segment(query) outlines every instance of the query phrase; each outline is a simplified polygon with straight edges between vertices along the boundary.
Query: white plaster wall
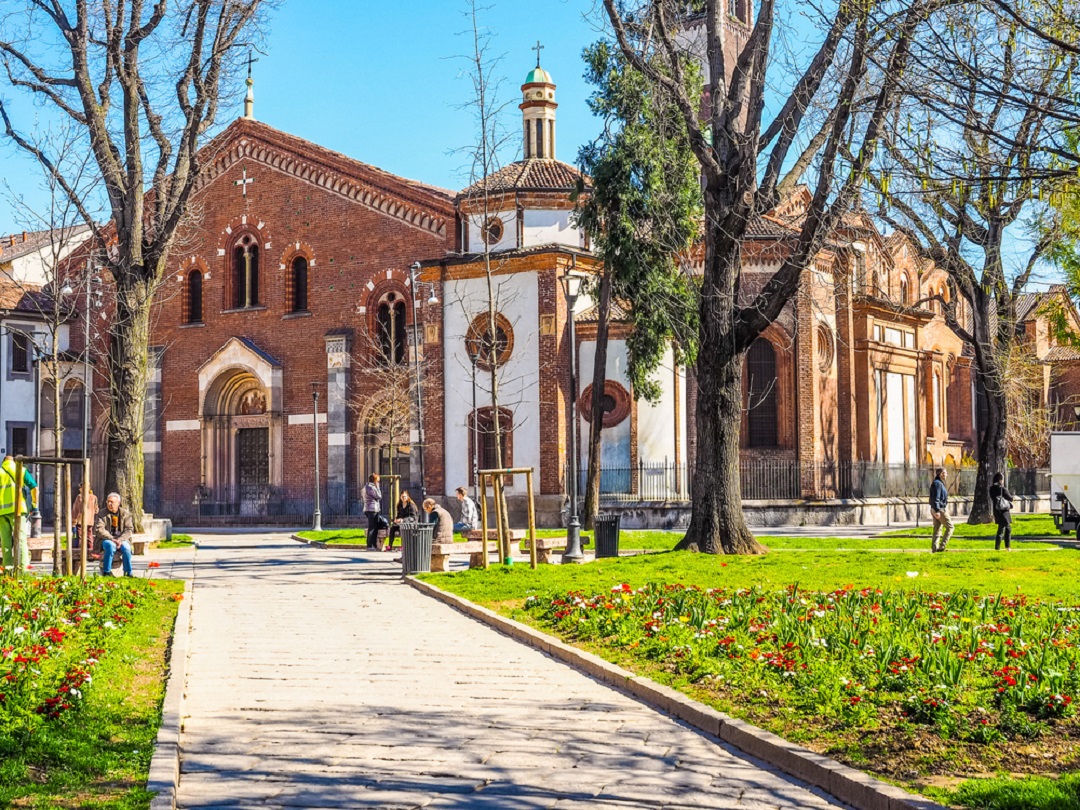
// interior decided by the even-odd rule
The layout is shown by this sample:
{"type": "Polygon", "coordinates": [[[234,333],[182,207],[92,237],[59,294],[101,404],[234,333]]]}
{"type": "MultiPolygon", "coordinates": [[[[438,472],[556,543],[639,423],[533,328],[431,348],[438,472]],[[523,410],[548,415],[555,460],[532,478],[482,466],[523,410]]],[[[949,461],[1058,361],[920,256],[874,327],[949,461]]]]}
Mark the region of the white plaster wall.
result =
{"type": "Polygon", "coordinates": [[[675,422],[674,415],[677,405],[675,396],[673,355],[669,348],[665,353],[662,363],[652,377],[661,384],[661,395],[655,403],[650,403],[644,400],[638,400],[638,460],[645,464],[666,462],[675,463],[675,422]]]}
{"type": "MultiPolygon", "coordinates": [[[[513,461],[514,467],[534,467],[534,486],[538,486],[540,466],[540,424],[538,335],[539,331],[537,277],[530,272],[496,277],[498,310],[511,324],[514,334],[513,352],[506,364],[499,368],[499,405],[511,410],[514,418],[513,461]]],[[[444,288],[443,309],[443,334],[445,395],[444,412],[446,495],[450,495],[456,487],[467,484],[471,464],[469,454],[469,415],[472,409],[472,368],[466,351],[465,338],[470,323],[476,316],[487,312],[487,281],[482,277],[447,282],[444,288]]],[[[490,407],[490,372],[478,368],[476,382],[478,408],[490,407]]],[[[514,476],[513,491],[525,492],[525,476],[514,476]]]]}
{"type": "MultiPolygon", "coordinates": [[[[631,431],[632,421],[629,417],[619,424],[603,430],[601,434],[601,467],[606,469],[619,468],[629,468],[631,461],[631,431]]],[[[622,340],[609,340],[605,372],[607,379],[618,383],[630,391],[630,384],[627,375],[627,362],[626,343],[622,340]]],[[[596,341],[583,341],[579,347],[580,378],[579,391],[584,391],[591,383],[595,369],[596,341]]],[[[590,425],[579,413],[579,469],[586,469],[588,461],[588,441],[590,425]]]]}
{"type": "MultiPolygon", "coordinates": [[[[33,331],[34,341],[40,352],[49,340],[42,325],[16,318],[0,320],[0,450],[7,453],[7,422],[37,423],[37,376],[34,372],[27,378],[8,380],[7,370],[9,360],[10,342],[9,327],[17,326],[22,331],[33,331]]],[[[67,327],[61,327],[61,349],[67,349],[67,327]]],[[[31,447],[36,451],[36,429],[31,429],[31,447]]]]}
{"type": "MultiPolygon", "coordinates": [[[[47,246],[39,250],[11,261],[11,269],[3,273],[14,282],[42,285],[48,284],[52,280],[53,274],[54,259],[63,260],[80,244],[90,235],[88,229],[85,233],[70,237],[67,241],[59,250],[59,255],[54,257],[52,248],[47,246]]],[[[5,263],[4,256],[0,252],[0,263],[5,263]]],[[[13,249],[17,251],[19,247],[18,242],[13,249]]]]}
{"type": "MultiPolygon", "coordinates": [[[[501,241],[490,246],[492,251],[502,251],[517,248],[517,242],[516,211],[510,210],[491,214],[499,217],[503,223],[503,235],[501,241]]],[[[475,253],[483,252],[484,244],[482,233],[482,227],[487,218],[479,215],[469,215],[468,219],[469,237],[469,251],[475,253]]]]}
{"type": "Polygon", "coordinates": [[[526,210],[523,215],[523,243],[524,247],[554,243],[578,247],[583,244],[583,236],[581,230],[571,224],[571,211],[526,210]]]}

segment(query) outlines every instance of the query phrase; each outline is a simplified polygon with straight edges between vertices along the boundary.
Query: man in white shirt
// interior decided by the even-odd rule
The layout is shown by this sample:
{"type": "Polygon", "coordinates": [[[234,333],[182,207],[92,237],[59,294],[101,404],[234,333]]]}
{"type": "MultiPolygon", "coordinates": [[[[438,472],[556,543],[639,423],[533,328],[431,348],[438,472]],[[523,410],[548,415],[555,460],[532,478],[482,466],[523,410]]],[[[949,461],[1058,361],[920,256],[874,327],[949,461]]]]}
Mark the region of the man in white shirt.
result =
{"type": "Polygon", "coordinates": [[[455,523],[453,528],[455,532],[462,533],[479,529],[480,518],[477,504],[468,496],[466,488],[462,486],[455,490],[458,499],[461,504],[461,514],[459,522],[455,523]]]}

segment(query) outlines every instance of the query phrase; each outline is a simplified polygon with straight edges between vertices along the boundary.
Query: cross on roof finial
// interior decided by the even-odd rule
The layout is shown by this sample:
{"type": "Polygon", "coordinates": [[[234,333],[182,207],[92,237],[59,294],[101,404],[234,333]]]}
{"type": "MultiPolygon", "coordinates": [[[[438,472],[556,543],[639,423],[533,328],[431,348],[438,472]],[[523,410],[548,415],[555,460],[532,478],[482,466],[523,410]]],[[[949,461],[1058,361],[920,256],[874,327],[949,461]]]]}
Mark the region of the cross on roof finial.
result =
{"type": "Polygon", "coordinates": [[[249,56],[247,61],[248,77],[250,79],[252,75],[252,67],[253,63],[260,61],[257,58],[253,58],[251,51],[249,49],[249,56]]]}
{"type": "Polygon", "coordinates": [[[545,48],[538,39],[536,46],[535,45],[533,49],[537,51],[537,60],[536,67],[539,68],[540,66],[540,51],[545,48]]]}

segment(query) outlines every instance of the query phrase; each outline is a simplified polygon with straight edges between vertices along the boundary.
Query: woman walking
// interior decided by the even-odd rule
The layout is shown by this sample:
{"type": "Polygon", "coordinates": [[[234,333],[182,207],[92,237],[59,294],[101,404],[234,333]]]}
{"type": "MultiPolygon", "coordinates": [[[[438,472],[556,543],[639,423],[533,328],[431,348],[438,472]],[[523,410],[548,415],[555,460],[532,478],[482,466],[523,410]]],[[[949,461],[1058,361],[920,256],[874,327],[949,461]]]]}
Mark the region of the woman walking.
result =
{"type": "Polygon", "coordinates": [[[1004,478],[1002,473],[996,473],[989,491],[993,513],[997,527],[997,533],[995,543],[995,551],[1000,550],[1003,539],[1006,551],[1011,551],[1011,510],[1013,497],[1004,486],[1004,478]]]}
{"type": "Polygon", "coordinates": [[[404,521],[416,521],[418,514],[417,507],[415,503],[411,498],[408,492],[403,490],[400,494],[393,523],[389,529],[387,546],[383,550],[392,552],[395,535],[401,534],[401,523],[404,521]]]}

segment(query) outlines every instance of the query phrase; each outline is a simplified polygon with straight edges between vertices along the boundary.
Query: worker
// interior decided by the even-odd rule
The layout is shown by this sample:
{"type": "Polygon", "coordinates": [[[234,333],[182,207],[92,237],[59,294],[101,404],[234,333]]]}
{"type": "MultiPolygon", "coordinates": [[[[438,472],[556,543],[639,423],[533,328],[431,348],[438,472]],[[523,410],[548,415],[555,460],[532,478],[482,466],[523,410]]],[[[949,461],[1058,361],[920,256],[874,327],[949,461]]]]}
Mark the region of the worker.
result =
{"type": "Polygon", "coordinates": [[[29,561],[29,550],[27,541],[29,532],[27,501],[25,489],[29,492],[30,508],[37,509],[38,484],[27,467],[23,466],[23,481],[17,482],[17,466],[12,454],[7,454],[0,465],[0,547],[4,569],[13,569],[15,565],[14,543],[16,510],[21,522],[19,534],[20,538],[20,561],[23,571],[27,568],[29,561]]]}

